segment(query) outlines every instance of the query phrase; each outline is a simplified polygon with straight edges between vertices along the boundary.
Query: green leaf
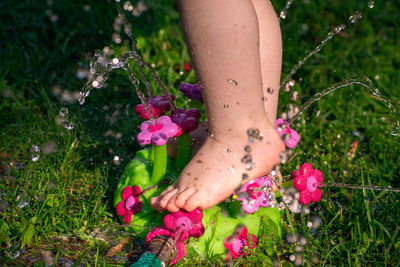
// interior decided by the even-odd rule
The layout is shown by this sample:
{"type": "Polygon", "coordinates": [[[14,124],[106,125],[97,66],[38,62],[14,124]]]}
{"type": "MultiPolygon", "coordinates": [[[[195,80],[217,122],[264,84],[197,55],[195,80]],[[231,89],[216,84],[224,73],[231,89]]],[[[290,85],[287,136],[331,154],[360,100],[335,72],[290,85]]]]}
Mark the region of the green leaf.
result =
{"type": "Polygon", "coordinates": [[[30,241],[32,240],[35,229],[34,228],[34,224],[29,224],[25,230],[24,231],[21,240],[21,247],[22,249],[25,245],[29,245],[30,241]]]}
{"type": "Polygon", "coordinates": [[[10,238],[9,226],[8,225],[4,220],[1,220],[0,223],[0,238],[1,242],[5,242],[9,240],[10,238]]]}

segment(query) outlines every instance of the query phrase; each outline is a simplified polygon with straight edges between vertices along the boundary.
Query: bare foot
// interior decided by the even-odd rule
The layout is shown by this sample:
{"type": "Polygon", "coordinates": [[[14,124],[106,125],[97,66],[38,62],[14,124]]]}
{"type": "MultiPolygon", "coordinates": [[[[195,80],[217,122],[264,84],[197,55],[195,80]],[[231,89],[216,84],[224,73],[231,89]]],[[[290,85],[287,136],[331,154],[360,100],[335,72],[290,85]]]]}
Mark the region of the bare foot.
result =
{"type": "Polygon", "coordinates": [[[204,144],[182,172],[177,182],[169,187],[158,196],[151,199],[151,205],[156,209],[162,211],[167,210],[174,213],[180,209],[191,211],[197,208],[207,209],[219,203],[228,197],[242,184],[270,172],[273,166],[280,163],[279,155],[284,149],[284,145],[279,136],[269,123],[267,120],[265,123],[260,123],[259,127],[253,127],[259,130],[263,140],[256,140],[252,143],[248,143],[248,138],[247,129],[236,130],[230,134],[226,134],[221,138],[218,136],[209,136],[206,140],[204,144]],[[246,170],[243,158],[249,154],[254,165],[250,170],[246,170]],[[244,173],[248,176],[244,181],[243,178],[244,173]]]}

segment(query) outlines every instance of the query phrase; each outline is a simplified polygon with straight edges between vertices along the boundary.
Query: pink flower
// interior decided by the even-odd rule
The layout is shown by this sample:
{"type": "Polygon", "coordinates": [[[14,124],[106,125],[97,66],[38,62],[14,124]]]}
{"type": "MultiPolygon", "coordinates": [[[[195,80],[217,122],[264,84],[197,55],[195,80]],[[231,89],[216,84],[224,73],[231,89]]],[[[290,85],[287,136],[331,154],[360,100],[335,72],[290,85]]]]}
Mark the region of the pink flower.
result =
{"type": "Polygon", "coordinates": [[[305,162],[297,172],[297,170],[292,173],[291,176],[294,177],[294,187],[299,191],[300,195],[299,201],[301,204],[308,205],[312,201],[316,202],[320,200],[322,194],[319,188],[323,180],[323,175],[321,171],[317,169],[313,169],[311,165],[305,162]]]}
{"type": "Polygon", "coordinates": [[[241,225],[237,227],[233,236],[230,236],[225,239],[224,244],[225,247],[228,251],[226,259],[228,262],[232,257],[232,260],[237,258],[241,256],[242,255],[247,256],[245,255],[250,255],[253,248],[255,248],[257,243],[257,239],[255,235],[249,235],[248,237],[247,229],[245,226],[241,225]],[[248,248],[250,251],[249,252],[245,252],[245,247],[249,247],[248,248]],[[249,240],[252,244],[253,245],[249,245],[249,240]]]}
{"type": "Polygon", "coordinates": [[[178,132],[179,128],[176,124],[171,121],[170,117],[166,116],[160,116],[154,123],[149,120],[142,123],[140,127],[141,132],[137,135],[138,142],[142,145],[144,145],[152,143],[158,146],[164,145],[170,137],[174,137],[178,132]]]}
{"type": "Polygon", "coordinates": [[[196,129],[198,125],[198,119],[201,115],[197,108],[193,108],[186,110],[182,108],[177,108],[177,109],[171,112],[171,120],[175,123],[177,124],[180,129],[178,133],[179,136],[182,133],[187,133],[192,131],[196,129]]]}
{"type": "MultiPolygon", "coordinates": [[[[164,226],[160,226],[150,231],[146,238],[146,243],[148,244],[151,240],[157,236],[161,235],[168,236],[174,239],[175,235],[176,234],[169,229],[164,226]]],[[[187,254],[187,244],[183,242],[176,242],[177,248],[177,255],[175,259],[170,263],[172,265],[176,263],[176,262],[187,254]]]]}
{"type": "Polygon", "coordinates": [[[284,120],[280,118],[276,120],[275,124],[275,128],[279,135],[284,138],[285,145],[290,148],[294,148],[297,144],[300,139],[300,135],[294,130],[290,128],[290,124],[284,120]]]}
{"type": "Polygon", "coordinates": [[[190,237],[194,237],[197,238],[201,237],[204,233],[205,229],[202,223],[203,212],[199,209],[196,209],[191,212],[181,211],[181,210],[177,212],[171,213],[165,216],[163,220],[165,227],[170,230],[176,234],[180,234],[178,241],[182,242],[186,240],[190,237]]]}
{"type": "Polygon", "coordinates": [[[132,188],[132,186],[127,186],[122,192],[122,198],[123,200],[118,203],[116,208],[118,216],[123,216],[123,219],[126,224],[130,223],[133,215],[138,213],[142,208],[142,203],[139,199],[141,190],[139,186],[136,186],[132,188]]]}
{"type": "Polygon", "coordinates": [[[268,207],[270,201],[273,197],[269,192],[263,191],[263,187],[264,188],[272,187],[273,183],[271,178],[267,176],[262,176],[250,181],[243,185],[240,192],[245,193],[240,195],[237,199],[242,202],[242,207],[246,212],[251,214],[257,211],[261,207],[268,207]],[[248,197],[243,195],[247,193],[248,197]]]}
{"type": "Polygon", "coordinates": [[[199,84],[194,84],[182,83],[179,88],[182,93],[189,98],[193,100],[198,100],[202,101],[202,95],[201,90],[199,84]]]}
{"type": "MultiPolygon", "coordinates": [[[[151,112],[154,117],[158,117],[164,114],[169,110],[170,110],[171,106],[166,96],[165,96],[154,95],[149,97],[147,101],[147,105],[151,111],[151,112]]],[[[141,119],[149,119],[149,115],[146,109],[144,104],[140,104],[135,107],[135,112],[143,118],[141,119]]],[[[174,101],[174,96],[171,94],[169,94],[169,98],[173,101],[174,101]]]]}

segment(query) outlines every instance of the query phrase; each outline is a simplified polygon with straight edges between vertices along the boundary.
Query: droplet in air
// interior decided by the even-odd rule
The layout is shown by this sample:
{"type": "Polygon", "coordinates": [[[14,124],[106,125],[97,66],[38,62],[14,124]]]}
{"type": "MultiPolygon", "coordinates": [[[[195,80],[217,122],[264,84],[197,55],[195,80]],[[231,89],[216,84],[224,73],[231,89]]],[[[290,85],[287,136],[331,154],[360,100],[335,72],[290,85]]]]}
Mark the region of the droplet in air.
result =
{"type": "Polygon", "coordinates": [[[372,9],[373,7],[374,9],[374,3],[375,5],[374,1],[370,1],[369,3],[368,1],[368,7],[372,9]]]}
{"type": "Polygon", "coordinates": [[[286,17],[286,12],[285,11],[281,11],[280,14],[280,18],[285,19],[286,17]]]}
{"type": "Polygon", "coordinates": [[[55,120],[58,125],[62,126],[68,130],[72,130],[74,127],[74,123],[70,121],[69,120],[68,110],[66,107],[62,107],[64,108],[61,108],[59,113],[56,117],[55,120]]]}
{"type": "Polygon", "coordinates": [[[392,137],[393,136],[397,136],[399,134],[400,130],[400,122],[398,121],[397,120],[391,130],[392,137]]]}
{"type": "Polygon", "coordinates": [[[31,157],[32,161],[37,162],[40,157],[40,150],[38,146],[37,145],[33,145],[30,150],[31,153],[31,157]]]}
{"type": "Polygon", "coordinates": [[[358,21],[362,18],[362,13],[359,11],[355,11],[349,18],[350,23],[354,23],[358,21]]]}

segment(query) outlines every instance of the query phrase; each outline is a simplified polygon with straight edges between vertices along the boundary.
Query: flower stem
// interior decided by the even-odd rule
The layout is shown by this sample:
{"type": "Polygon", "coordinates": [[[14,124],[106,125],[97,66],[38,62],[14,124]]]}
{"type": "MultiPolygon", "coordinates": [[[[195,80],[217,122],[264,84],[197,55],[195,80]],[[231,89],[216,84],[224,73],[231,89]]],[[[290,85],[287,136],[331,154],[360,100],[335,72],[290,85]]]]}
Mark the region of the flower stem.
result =
{"type": "Polygon", "coordinates": [[[178,149],[176,163],[176,167],[180,172],[185,167],[190,160],[191,158],[191,139],[189,133],[181,134],[178,138],[178,149]]]}
{"type": "Polygon", "coordinates": [[[153,168],[152,173],[150,180],[153,184],[155,184],[162,180],[165,175],[167,166],[167,152],[166,143],[165,145],[157,146],[153,144],[152,148],[152,152],[154,152],[153,168]]]}

